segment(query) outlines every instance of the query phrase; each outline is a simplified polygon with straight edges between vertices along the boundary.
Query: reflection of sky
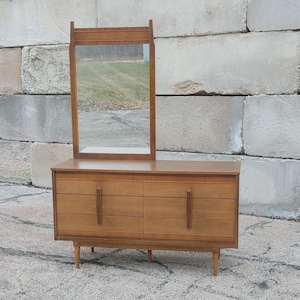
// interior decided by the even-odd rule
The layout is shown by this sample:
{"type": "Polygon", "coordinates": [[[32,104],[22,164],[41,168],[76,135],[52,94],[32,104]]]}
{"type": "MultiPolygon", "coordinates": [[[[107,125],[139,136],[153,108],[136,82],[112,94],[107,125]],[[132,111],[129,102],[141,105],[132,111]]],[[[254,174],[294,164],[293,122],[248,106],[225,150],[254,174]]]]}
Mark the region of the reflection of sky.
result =
{"type": "Polygon", "coordinates": [[[149,44],[144,44],[143,47],[143,59],[145,62],[149,62],[150,51],[149,48],[150,50],[149,44]]]}

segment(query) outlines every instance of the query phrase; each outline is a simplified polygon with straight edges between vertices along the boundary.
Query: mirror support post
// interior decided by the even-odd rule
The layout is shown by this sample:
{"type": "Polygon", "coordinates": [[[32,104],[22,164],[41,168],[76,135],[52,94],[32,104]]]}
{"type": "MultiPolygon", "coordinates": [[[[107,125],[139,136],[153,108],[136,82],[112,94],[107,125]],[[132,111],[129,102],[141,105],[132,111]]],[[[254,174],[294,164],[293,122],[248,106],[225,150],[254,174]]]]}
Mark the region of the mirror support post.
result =
{"type": "Polygon", "coordinates": [[[155,82],[155,48],[153,30],[153,24],[152,20],[149,20],[149,30],[150,36],[149,40],[150,50],[150,144],[151,150],[150,148],[151,158],[149,159],[155,160],[156,158],[156,113],[155,115],[156,110],[155,103],[156,103],[155,99],[156,97],[155,82]]]}
{"type": "Polygon", "coordinates": [[[72,129],[73,151],[73,156],[74,158],[78,158],[79,148],[78,125],[78,114],[77,93],[76,71],[75,43],[74,45],[74,22],[71,22],[70,35],[69,57],[70,61],[70,78],[71,98],[72,120],[72,129]]]}

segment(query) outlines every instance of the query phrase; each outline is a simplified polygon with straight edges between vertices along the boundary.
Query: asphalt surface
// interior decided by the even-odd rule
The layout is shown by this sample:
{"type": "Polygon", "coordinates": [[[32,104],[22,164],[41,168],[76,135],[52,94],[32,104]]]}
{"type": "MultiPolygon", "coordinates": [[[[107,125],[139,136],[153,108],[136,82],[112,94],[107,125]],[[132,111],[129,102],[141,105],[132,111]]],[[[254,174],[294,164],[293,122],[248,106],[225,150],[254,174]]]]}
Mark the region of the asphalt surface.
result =
{"type": "Polygon", "coordinates": [[[150,121],[149,110],[102,110],[104,111],[81,112],[79,116],[79,139],[80,148],[89,147],[95,147],[99,146],[104,147],[150,147],[150,121]]]}
{"type": "Polygon", "coordinates": [[[73,245],[70,241],[54,241],[53,232],[52,190],[0,183],[0,299],[215,299],[300,299],[300,222],[265,218],[254,216],[240,216],[239,237],[239,249],[222,249],[220,259],[218,276],[212,276],[212,253],[196,253],[169,251],[153,251],[153,263],[147,263],[147,250],[110,249],[96,248],[93,254],[89,248],[81,248],[81,269],[75,269],[73,245]]]}

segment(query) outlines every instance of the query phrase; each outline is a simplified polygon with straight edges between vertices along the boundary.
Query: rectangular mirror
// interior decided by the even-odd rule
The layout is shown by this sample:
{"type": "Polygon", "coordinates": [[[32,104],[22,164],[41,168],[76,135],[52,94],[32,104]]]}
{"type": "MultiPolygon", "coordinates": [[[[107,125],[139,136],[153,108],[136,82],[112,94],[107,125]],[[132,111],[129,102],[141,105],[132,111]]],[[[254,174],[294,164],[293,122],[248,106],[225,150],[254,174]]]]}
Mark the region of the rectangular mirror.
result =
{"type": "Polygon", "coordinates": [[[145,159],[155,159],[155,96],[154,47],[151,20],[148,27],[103,28],[81,29],[75,29],[71,22],[71,33],[70,56],[73,139],[74,158],[145,159]]]}
{"type": "Polygon", "coordinates": [[[121,153],[126,154],[131,153],[150,154],[150,100],[149,77],[149,44],[135,44],[123,45],[116,44],[112,45],[77,45],[75,50],[76,52],[76,70],[78,113],[79,153],[121,153]]]}

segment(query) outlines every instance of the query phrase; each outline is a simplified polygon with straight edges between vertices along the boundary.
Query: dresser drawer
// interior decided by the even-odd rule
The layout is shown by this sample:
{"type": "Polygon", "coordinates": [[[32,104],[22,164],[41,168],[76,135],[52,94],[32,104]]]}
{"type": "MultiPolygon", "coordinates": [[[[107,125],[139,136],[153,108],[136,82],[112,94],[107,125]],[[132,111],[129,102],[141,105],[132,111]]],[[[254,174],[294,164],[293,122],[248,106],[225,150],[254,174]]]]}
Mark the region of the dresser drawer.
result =
{"type": "MultiPolygon", "coordinates": [[[[143,216],[143,197],[116,196],[102,196],[102,216],[143,216]]],[[[64,194],[57,194],[56,201],[56,209],[58,213],[62,214],[66,214],[70,213],[73,214],[96,215],[97,211],[96,202],[96,195],[86,195],[64,194]]]]}
{"type": "Polygon", "coordinates": [[[213,242],[230,242],[234,243],[236,230],[235,223],[234,221],[223,220],[201,219],[192,219],[192,228],[187,228],[185,218],[173,218],[171,217],[161,218],[154,216],[145,218],[144,225],[144,238],[162,239],[171,240],[201,241],[213,242]]]}
{"type": "Polygon", "coordinates": [[[102,237],[143,238],[143,217],[114,216],[104,216],[102,220],[102,224],[100,226],[97,222],[97,217],[86,214],[61,214],[57,213],[57,235],[62,236],[90,237],[102,237]]]}
{"type": "Polygon", "coordinates": [[[142,238],[143,220],[143,197],[115,196],[102,195],[100,215],[101,215],[101,224],[98,224],[97,207],[97,195],[81,194],[65,194],[61,193],[56,195],[56,206],[55,206],[57,218],[56,219],[57,235],[64,235],[90,236],[101,237],[106,237],[110,236],[117,237],[127,237],[142,238]]]}
{"type": "Polygon", "coordinates": [[[143,182],[139,181],[114,180],[100,180],[102,181],[94,180],[90,180],[56,179],[56,193],[58,194],[62,193],[63,194],[96,194],[97,187],[102,189],[102,195],[128,195],[143,196],[143,182]]]}
{"type": "Polygon", "coordinates": [[[188,190],[192,192],[192,198],[215,198],[219,199],[226,198],[237,198],[237,184],[234,182],[224,182],[216,183],[212,182],[196,183],[192,183],[177,181],[172,182],[144,182],[144,195],[147,197],[175,197],[186,198],[188,190]]]}
{"type": "MultiPolygon", "coordinates": [[[[237,208],[237,201],[234,199],[192,199],[191,208],[191,215],[192,221],[194,218],[209,219],[225,219],[231,220],[235,219],[237,208]]],[[[154,216],[161,218],[186,218],[187,212],[187,203],[186,199],[178,198],[156,198],[146,197],[144,200],[144,214],[145,218],[150,218],[154,216]]]]}

